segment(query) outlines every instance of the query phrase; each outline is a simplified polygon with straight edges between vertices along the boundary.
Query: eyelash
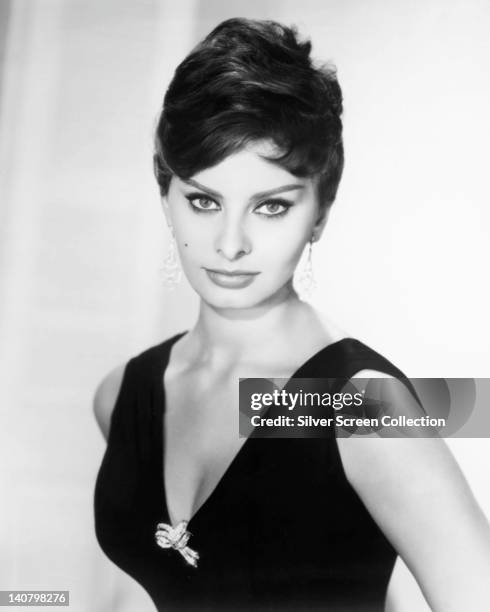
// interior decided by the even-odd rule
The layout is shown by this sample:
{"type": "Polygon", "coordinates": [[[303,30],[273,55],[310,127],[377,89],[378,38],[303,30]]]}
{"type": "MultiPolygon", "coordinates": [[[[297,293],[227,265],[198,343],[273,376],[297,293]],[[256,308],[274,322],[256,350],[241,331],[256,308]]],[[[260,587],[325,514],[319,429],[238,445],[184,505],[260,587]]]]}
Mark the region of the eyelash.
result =
{"type": "MultiPolygon", "coordinates": [[[[262,216],[268,218],[275,218],[284,216],[293,205],[291,202],[281,199],[271,199],[263,202],[257,206],[254,210],[255,211],[260,208],[269,205],[279,205],[285,208],[280,212],[270,214],[258,213],[262,216]]],[[[220,209],[212,208],[206,209],[200,208],[193,203],[194,200],[206,200],[219,206],[219,204],[209,197],[201,194],[189,194],[185,196],[192,210],[198,214],[213,212],[218,212],[220,209]]]]}

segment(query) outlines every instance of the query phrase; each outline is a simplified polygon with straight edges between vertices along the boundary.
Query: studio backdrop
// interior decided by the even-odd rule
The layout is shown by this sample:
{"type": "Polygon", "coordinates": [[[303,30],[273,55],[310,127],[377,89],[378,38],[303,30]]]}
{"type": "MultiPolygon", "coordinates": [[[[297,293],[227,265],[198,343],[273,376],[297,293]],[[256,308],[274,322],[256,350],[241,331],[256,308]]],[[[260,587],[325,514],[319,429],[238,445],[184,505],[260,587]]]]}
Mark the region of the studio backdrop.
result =
{"type": "MultiPolygon", "coordinates": [[[[164,93],[176,65],[206,32],[227,17],[269,18],[298,26],[301,33],[312,38],[314,57],[330,59],[336,66],[343,90],[346,163],[344,176],[322,240],[315,246],[313,264],[318,287],[311,302],[353,335],[383,353],[411,377],[485,377],[490,375],[488,263],[490,259],[490,191],[487,168],[490,137],[490,5],[483,0],[227,0],[2,0],[0,7],[0,377],[2,518],[0,522],[0,589],[69,590],[73,612],[143,612],[155,609],[146,593],[107,559],[94,539],[93,488],[105,445],[92,413],[93,392],[104,374],[136,353],[193,324],[198,300],[185,283],[172,293],[164,289],[162,267],[169,237],[152,171],[153,130],[164,93]]],[[[490,491],[487,480],[490,446],[488,439],[460,439],[448,441],[484,510],[490,514],[490,491]]],[[[413,612],[427,610],[407,569],[398,561],[392,582],[396,610],[413,612]]]]}

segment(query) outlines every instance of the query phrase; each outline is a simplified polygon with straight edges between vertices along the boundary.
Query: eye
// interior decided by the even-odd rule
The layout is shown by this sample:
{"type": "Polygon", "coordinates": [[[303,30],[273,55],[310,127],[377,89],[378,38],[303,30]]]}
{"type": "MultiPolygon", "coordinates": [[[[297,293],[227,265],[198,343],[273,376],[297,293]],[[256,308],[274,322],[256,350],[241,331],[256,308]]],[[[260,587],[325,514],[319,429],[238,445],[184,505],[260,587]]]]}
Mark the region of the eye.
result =
{"type": "Polygon", "coordinates": [[[215,211],[220,210],[219,205],[213,200],[207,196],[200,194],[189,194],[185,196],[193,210],[196,212],[200,212],[215,211]]]}
{"type": "Polygon", "coordinates": [[[272,217],[276,217],[281,216],[287,213],[288,209],[292,207],[292,203],[284,200],[270,200],[258,206],[254,211],[264,216],[272,217]]]}

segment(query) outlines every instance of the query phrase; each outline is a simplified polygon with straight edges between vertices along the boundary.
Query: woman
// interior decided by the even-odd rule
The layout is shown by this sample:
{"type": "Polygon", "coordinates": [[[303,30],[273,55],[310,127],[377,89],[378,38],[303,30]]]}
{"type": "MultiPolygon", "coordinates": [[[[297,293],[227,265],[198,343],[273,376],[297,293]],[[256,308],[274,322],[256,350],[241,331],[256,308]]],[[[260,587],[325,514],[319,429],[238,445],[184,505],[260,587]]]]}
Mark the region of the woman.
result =
{"type": "MultiPolygon", "coordinates": [[[[398,552],[409,566],[434,611],[486,610],[490,604],[485,584],[490,562],[488,525],[445,445],[439,440],[337,439],[332,427],[326,439],[263,439],[238,437],[238,378],[395,377],[408,384],[402,373],[378,353],[336,329],[297,295],[291,280],[303,250],[320,238],[341,177],[343,164],[341,92],[333,69],[313,65],[308,42],[300,42],[294,30],[273,22],[230,19],[213,30],[178,67],[166,95],[156,135],[155,167],[166,219],[176,243],[185,275],[200,298],[200,312],[194,327],[144,351],[104,378],[95,395],[95,414],[109,442],[95,487],[96,534],[106,555],[145,587],[159,610],[383,610],[388,582],[398,552]]],[[[170,277],[175,272],[172,254],[166,264],[170,277]]]]}

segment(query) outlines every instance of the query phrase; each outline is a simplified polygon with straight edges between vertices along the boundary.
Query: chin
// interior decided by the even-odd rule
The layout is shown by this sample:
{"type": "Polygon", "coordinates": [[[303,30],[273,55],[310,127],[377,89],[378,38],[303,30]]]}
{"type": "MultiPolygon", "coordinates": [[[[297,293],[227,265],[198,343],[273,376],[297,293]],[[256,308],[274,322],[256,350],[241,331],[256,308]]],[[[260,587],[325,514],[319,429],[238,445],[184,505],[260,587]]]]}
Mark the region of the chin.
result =
{"type": "Polygon", "coordinates": [[[228,291],[225,289],[218,289],[215,291],[208,291],[200,293],[200,297],[210,306],[217,309],[246,309],[255,307],[261,304],[264,300],[260,296],[242,291],[241,294],[237,291],[228,291]]]}
{"type": "Polygon", "coordinates": [[[210,306],[217,309],[250,309],[260,307],[278,298],[282,292],[284,297],[289,293],[286,289],[286,285],[278,286],[277,285],[266,290],[258,287],[250,287],[238,290],[234,290],[216,287],[201,287],[197,291],[198,295],[210,306]]]}

